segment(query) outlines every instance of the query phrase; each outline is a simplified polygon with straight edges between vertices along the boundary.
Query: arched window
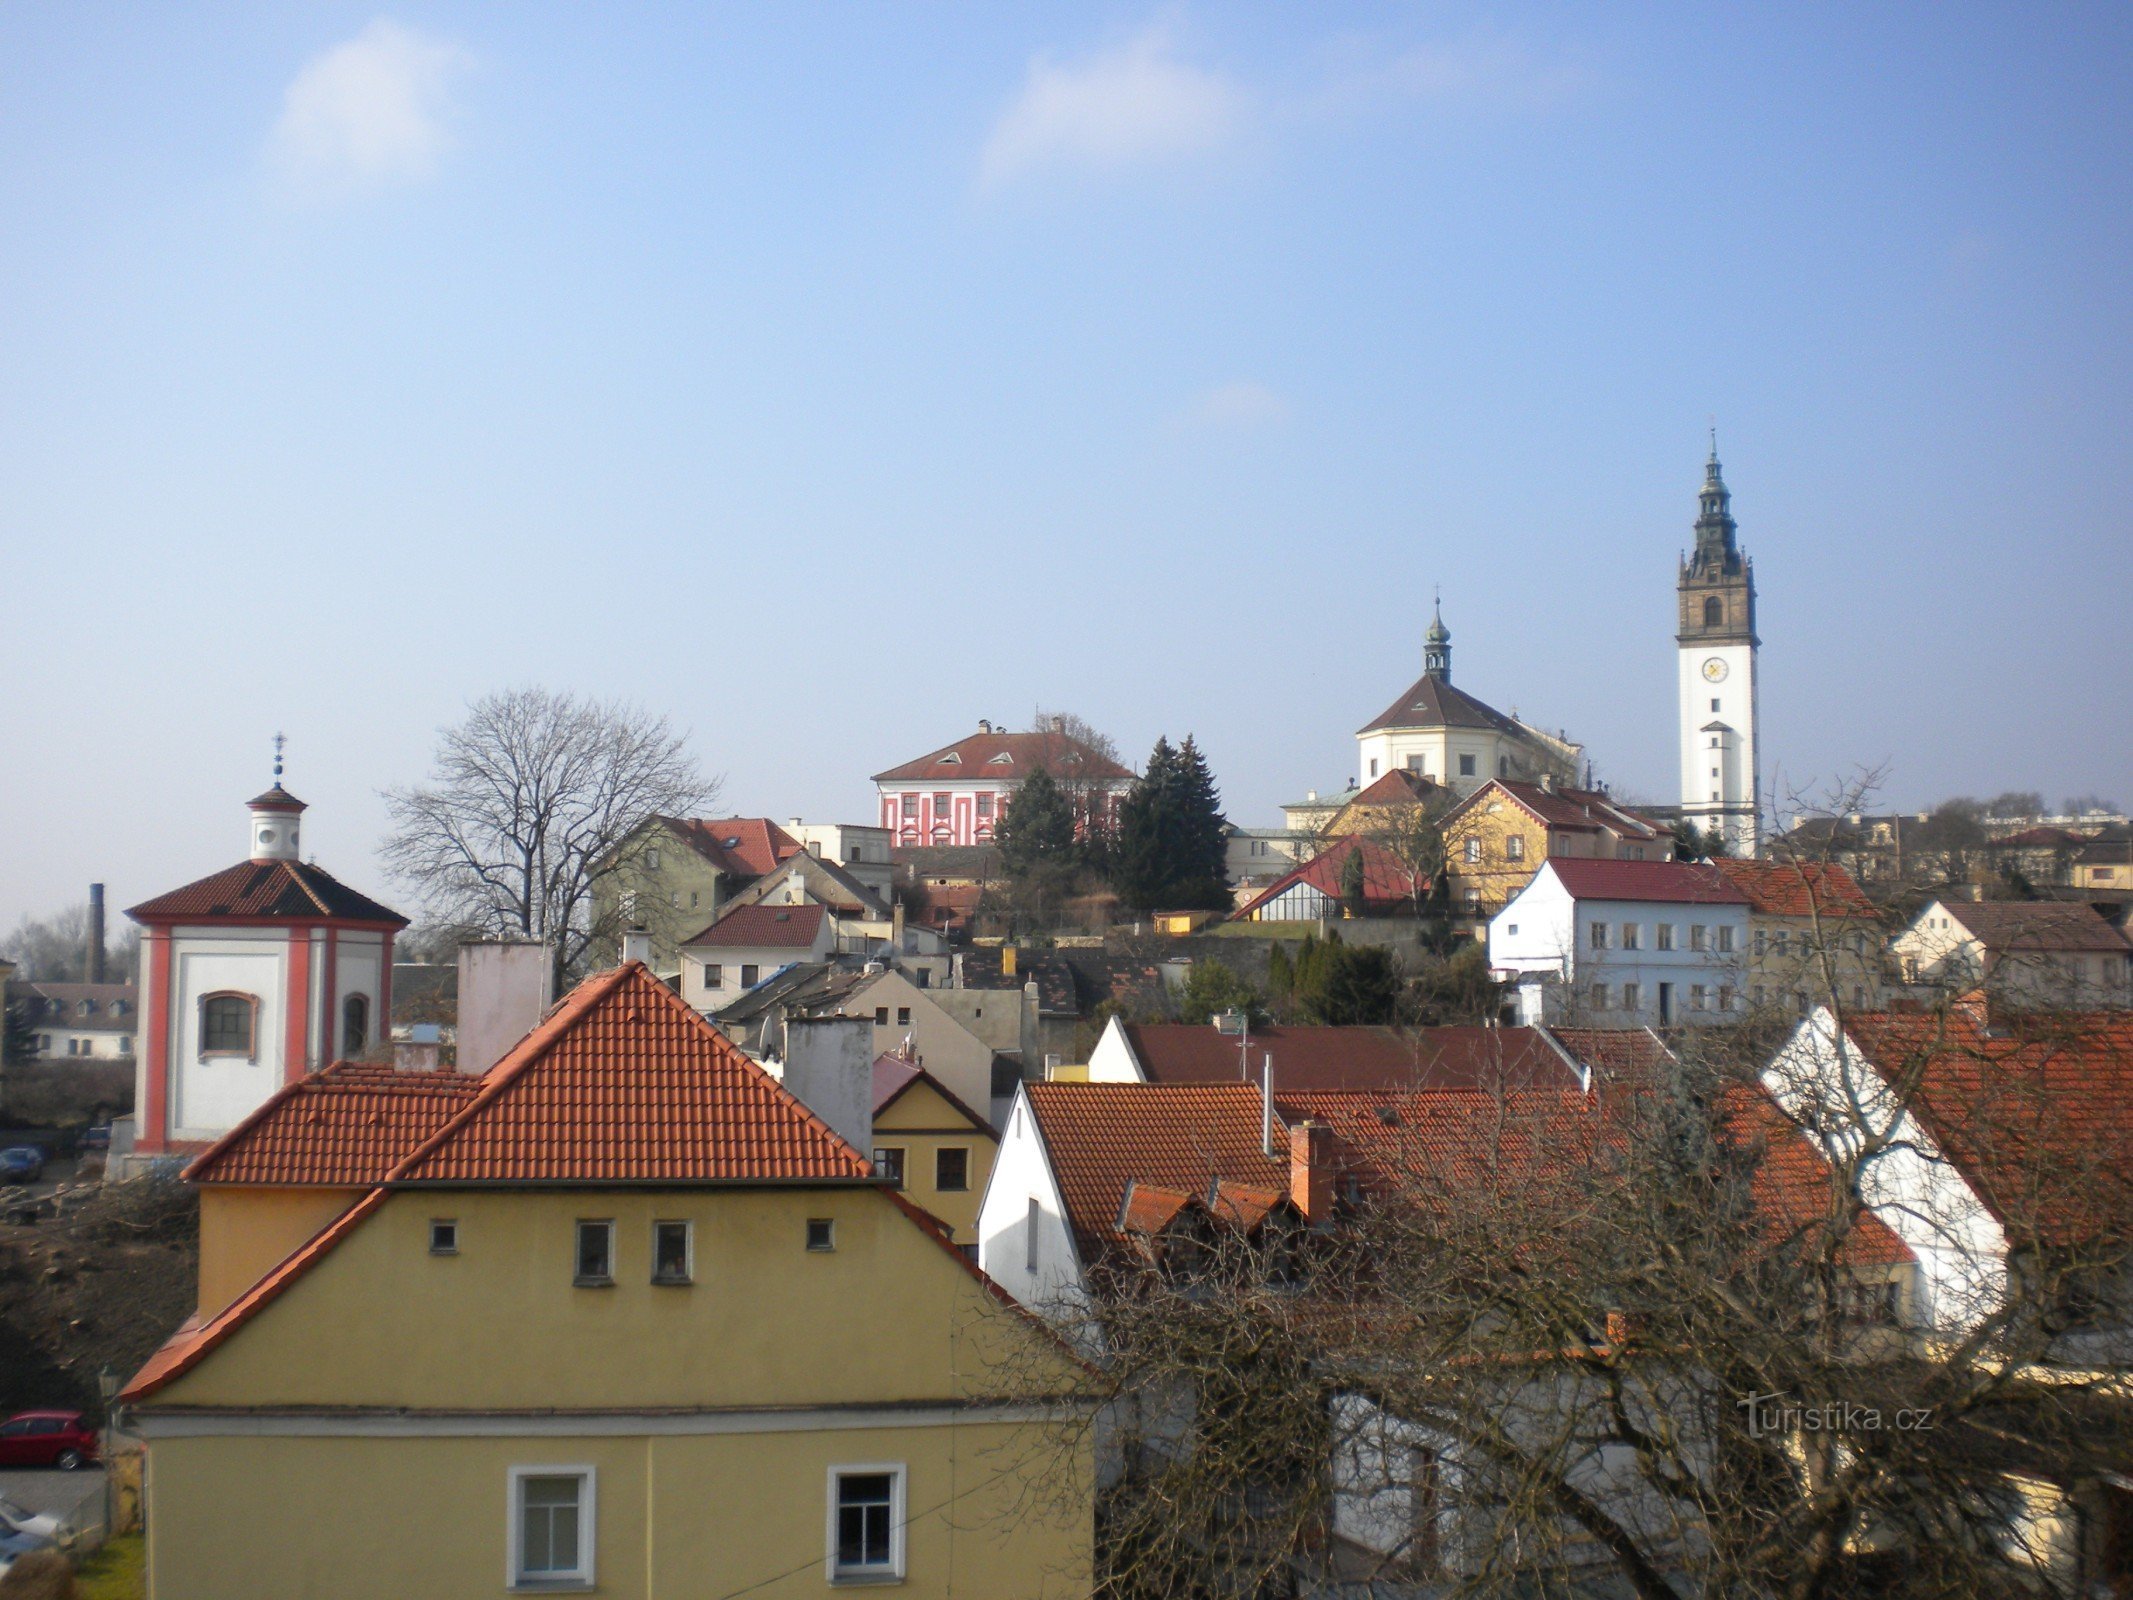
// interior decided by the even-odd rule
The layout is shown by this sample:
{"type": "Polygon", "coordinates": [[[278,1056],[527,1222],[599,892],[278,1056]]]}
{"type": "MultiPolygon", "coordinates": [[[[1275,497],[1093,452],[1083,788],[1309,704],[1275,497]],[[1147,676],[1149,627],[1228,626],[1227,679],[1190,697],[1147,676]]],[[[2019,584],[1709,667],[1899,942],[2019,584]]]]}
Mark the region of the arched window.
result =
{"type": "Polygon", "coordinates": [[[1723,604],[1720,598],[1714,596],[1705,598],[1703,612],[1704,627],[1717,627],[1723,624],[1723,604]]]}
{"type": "Polygon", "coordinates": [[[200,1031],[200,1051],[201,1055],[255,1055],[257,999],[247,994],[225,992],[206,995],[201,1000],[200,1031]]]}
{"type": "Polygon", "coordinates": [[[369,1002],[364,994],[351,994],[343,1001],[343,1054],[350,1057],[358,1056],[367,1045],[369,1002]]]}

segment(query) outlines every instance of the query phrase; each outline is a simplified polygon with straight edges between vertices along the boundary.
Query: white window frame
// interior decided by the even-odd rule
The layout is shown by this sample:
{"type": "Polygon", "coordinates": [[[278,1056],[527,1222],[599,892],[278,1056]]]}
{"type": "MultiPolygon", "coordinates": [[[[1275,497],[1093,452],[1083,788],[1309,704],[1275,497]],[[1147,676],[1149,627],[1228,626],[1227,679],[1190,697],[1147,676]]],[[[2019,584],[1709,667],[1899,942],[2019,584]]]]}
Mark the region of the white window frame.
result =
{"type": "Polygon", "coordinates": [[[827,1581],[836,1587],[901,1582],[906,1573],[906,1464],[902,1462],[878,1462],[874,1463],[833,1463],[827,1468],[825,1523],[825,1573],[827,1581]],[[886,1567],[841,1571],[837,1559],[838,1514],[840,1507],[838,1488],[841,1477],[886,1474],[891,1478],[890,1524],[890,1561],[886,1567]]]}
{"type": "Polygon", "coordinates": [[[595,1582],[595,1555],[597,1472],[593,1464],[515,1465],[507,1469],[506,1586],[514,1592],[555,1592],[593,1589],[595,1582]],[[579,1477],[582,1487],[579,1505],[578,1567],[568,1574],[526,1574],[520,1565],[523,1546],[523,1517],[522,1482],[530,1477],[579,1477]]]}

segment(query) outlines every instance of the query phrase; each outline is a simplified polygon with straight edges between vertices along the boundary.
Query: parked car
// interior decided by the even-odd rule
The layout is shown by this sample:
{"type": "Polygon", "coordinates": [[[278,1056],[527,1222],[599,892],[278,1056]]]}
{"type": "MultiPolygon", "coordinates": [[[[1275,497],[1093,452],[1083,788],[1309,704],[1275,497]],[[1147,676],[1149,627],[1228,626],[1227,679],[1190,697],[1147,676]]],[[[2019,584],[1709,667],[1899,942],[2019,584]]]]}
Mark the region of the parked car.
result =
{"type": "Polygon", "coordinates": [[[64,1547],[72,1542],[75,1534],[62,1518],[53,1513],[34,1513],[12,1500],[0,1495],[0,1535],[24,1535],[44,1539],[64,1547]]]}
{"type": "Polygon", "coordinates": [[[111,1140],[111,1126],[107,1123],[90,1125],[82,1131],[77,1142],[77,1148],[82,1151],[97,1150],[108,1150],[111,1140]]]}
{"type": "Polygon", "coordinates": [[[42,1178],[45,1162],[45,1154],[41,1148],[34,1146],[19,1146],[0,1149],[0,1182],[13,1183],[29,1183],[42,1178]]]}
{"type": "Polygon", "coordinates": [[[21,1413],[0,1424],[0,1467],[25,1466],[54,1466],[70,1471],[95,1461],[98,1453],[98,1435],[78,1411],[47,1410],[21,1413]]]}

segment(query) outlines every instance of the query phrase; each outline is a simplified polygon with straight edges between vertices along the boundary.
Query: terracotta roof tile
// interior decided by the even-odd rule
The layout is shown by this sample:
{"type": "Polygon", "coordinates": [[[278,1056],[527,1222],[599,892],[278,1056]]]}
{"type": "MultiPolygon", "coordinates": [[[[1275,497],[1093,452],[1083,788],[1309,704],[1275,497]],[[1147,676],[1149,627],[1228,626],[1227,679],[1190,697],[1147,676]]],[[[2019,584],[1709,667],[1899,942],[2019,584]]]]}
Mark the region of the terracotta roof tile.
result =
{"type": "Polygon", "coordinates": [[[192,1182],[289,1186],[370,1186],[383,1181],[398,1163],[474,1098],[482,1083],[476,1076],[444,1071],[399,1071],[389,1066],[341,1062],[283,1087],[191,1163],[183,1175],[192,1182]]]}
{"type": "Polygon", "coordinates": [[[2020,951],[2071,951],[2125,954],[2133,950],[2126,937],[2086,902],[1972,902],[1951,900],[1939,902],[1944,910],[1989,949],[2020,951]]]}
{"type": "Polygon", "coordinates": [[[754,880],[767,874],[802,849],[800,843],[768,818],[727,818],[709,819],[662,817],[657,819],[718,869],[738,879],[754,880]]]}
{"type": "Polygon", "coordinates": [[[980,732],[922,757],[874,775],[873,782],[912,781],[1001,781],[1014,784],[1043,768],[1056,778],[1132,780],[1135,773],[1065,736],[1049,732],[980,732]]]}
{"type": "Polygon", "coordinates": [[[1748,897],[1706,863],[1553,857],[1541,869],[1553,873],[1576,900],[1748,905],[1748,897]]]}
{"type": "Polygon", "coordinates": [[[783,905],[745,904],[734,906],[715,921],[682,944],[684,948],[808,949],[813,946],[828,910],[820,904],[783,905]]]}
{"type": "Polygon", "coordinates": [[[1582,832],[1608,831],[1629,839],[1650,840],[1665,837],[1668,830],[1651,819],[1622,806],[1604,792],[1561,786],[1550,788],[1534,782],[1499,778],[1479,789],[1457,809],[1462,814],[1473,808],[1494,790],[1503,793],[1551,828],[1582,832]]]}
{"type": "Polygon", "coordinates": [[[1878,910],[1843,866],[1832,863],[1737,859],[1719,859],[1709,863],[1721,877],[1746,896],[1752,910],[1765,916],[1875,918],[1878,910]]]}
{"type": "Polygon", "coordinates": [[[348,922],[406,927],[408,918],[344,885],[316,865],[290,861],[253,862],[249,860],[132,907],[125,914],[141,923],[212,920],[224,918],[348,922]]]}
{"type": "Polygon", "coordinates": [[[393,1182],[474,1181],[627,1182],[828,1181],[871,1177],[869,1162],[643,967],[635,962],[584,982],[536,1029],[484,1076],[480,1094],[391,1174],[393,1182]]]}
{"type": "Polygon", "coordinates": [[[1348,858],[1360,850],[1363,861],[1365,908],[1387,909],[1411,904],[1418,895],[1427,891],[1428,878],[1415,872],[1384,846],[1357,834],[1340,838],[1306,862],[1285,873],[1234,913],[1241,919],[1299,884],[1308,884],[1330,897],[1338,900],[1343,893],[1342,877],[1348,858]]]}
{"type": "Polygon", "coordinates": [[[1256,1084],[1266,1057],[1274,1059],[1276,1091],[1473,1088],[1500,1084],[1576,1088],[1577,1075],[1539,1029],[1521,1028],[1435,1027],[1409,1029],[1356,1026],[1269,1026],[1253,1030],[1240,1068],[1240,1041],[1206,1024],[1122,1024],[1128,1041],[1152,1084],[1256,1084]]]}
{"type": "Polygon", "coordinates": [[[1886,1080],[1917,1075],[1916,1111],[1946,1155],[2007,1226],[2035,1230],[2047,1238],[2078,1238],[2107,1218],[2121,1226],[2133,1212],[2133,1011],[2005,1014],[1986,1026],[1966,1007],[1946,1012],[1855,1014],[1845,1018],[1846,1034],[1886,1080]]]}

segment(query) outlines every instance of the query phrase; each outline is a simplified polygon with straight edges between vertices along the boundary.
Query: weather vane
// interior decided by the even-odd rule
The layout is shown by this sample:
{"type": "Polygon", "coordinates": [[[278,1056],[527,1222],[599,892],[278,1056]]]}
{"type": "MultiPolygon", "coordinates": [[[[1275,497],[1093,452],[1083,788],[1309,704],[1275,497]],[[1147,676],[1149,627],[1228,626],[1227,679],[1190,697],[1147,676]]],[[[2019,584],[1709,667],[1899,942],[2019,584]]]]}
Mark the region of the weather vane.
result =
{"type": "Polygon", "coordinates": [[[286,741],[284,734],[277,732],[273,739],[275,753],[274,757],[273,774],[275,782],[279,786],[283,773],[283,752],[286,741]]]}

